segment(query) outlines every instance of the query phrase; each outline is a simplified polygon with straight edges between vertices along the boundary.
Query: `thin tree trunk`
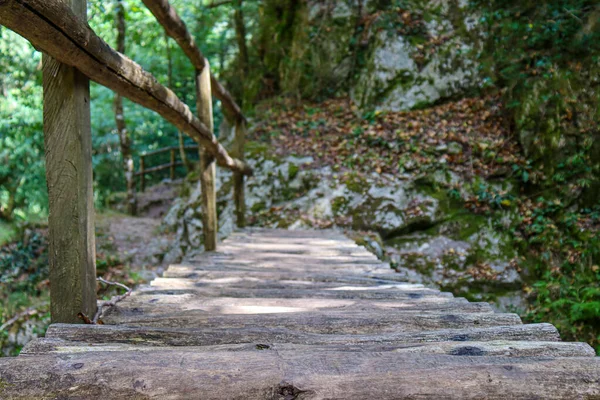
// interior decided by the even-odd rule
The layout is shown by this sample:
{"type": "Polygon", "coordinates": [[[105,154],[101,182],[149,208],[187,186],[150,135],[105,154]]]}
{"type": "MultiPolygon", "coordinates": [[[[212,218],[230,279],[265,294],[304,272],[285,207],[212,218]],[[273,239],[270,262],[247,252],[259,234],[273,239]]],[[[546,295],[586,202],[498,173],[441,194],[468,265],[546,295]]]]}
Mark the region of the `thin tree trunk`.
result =
{"type": "Polygon", "coordinates": [[[241,78],[242,96],[242,107],[245,94],[245,80],[247,71],[249,64],[249,59],[246,41],[246,31],[244,23],[244,17],[242,8],[243,0],[236,0],[234,8],[234,19],[236,36],[239,52],[239,73],[241,78]]]}
{"type": "MultiPolygon", "coordinates": [[[[137,213],[137,204],[135,192],[134,169],[134,165],[131,147],[131,140],[129,136],[125,121],[122,96],[115,92],[114,103],[114,107],[116,123],[123,163],[124,173],[126,181],[126,194],[127,210],[129,214],[134,215],[137,213]]],[[[125,12],[122,0],[117,0],[117,13],[116,17],[117,35],[117,51],[125,55],[125,41],[126,31],[125,12]]]]}
{"type": "MultiPolygon", "coordinates": [[[[171,90],[174,90],[173,79],[173,64],[171,48],[169,43],[170,39],[168,35],[165,30],[165,37],[167,57],[168,65],[167,63],[168,71],[168,85],[171,90]]],[[[185,147],[184,138],[182,133],[179,129],[177,130],[178,136],[180,157],[188,173],[192,171],[193,167],[189,161],[187,155],[185,151],[185,147]]]]}

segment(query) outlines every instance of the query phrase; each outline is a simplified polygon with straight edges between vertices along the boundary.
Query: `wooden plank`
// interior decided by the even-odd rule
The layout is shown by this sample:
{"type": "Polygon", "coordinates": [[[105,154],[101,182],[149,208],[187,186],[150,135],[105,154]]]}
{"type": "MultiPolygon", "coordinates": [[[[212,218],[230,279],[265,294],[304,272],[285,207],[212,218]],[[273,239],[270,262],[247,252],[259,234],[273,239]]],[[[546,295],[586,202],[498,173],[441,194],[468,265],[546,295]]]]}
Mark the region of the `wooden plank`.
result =
{"type": "Polygon", "coordinates": [[[485,313],[481,314],[469,313],[459,313],[455,314],[386,312],[386,310],[360,311],[323,311],[253,314],[208,314],[202,310],[185,310],[173,315],[168,308],[162,309],[166,313],[145,315],[133,310],[126,312],[120,312],[121,308],[115,307],[105,313],[103,320],[106,324],[145,327],[201,328],[237,329],[251,327],[292,329],[300,332],[330,334],[369,334],[426,331],[441,329],[459,329],[473,327],[483,327],[517,325],[523,324],[517,314],[485,313]]]}
{"type": "MultiPolygon", "coordinates": [[[[44,54],[43,59],[44,110],[43,114],[46,168],[49,202],[49,260],[51,289],[51,317],[54,322],[79,322],[78,314],[94,315],[96,308],[96,276],[91,133],[89,80],[75,69],[44,54]]],[[[71,13],[86,21],[86,0],[73,0],[71,13]]]]}
{"type": "Polygon", "coordinates": [[[249,278],[258,278],[280,280],[306,280],[316,282],[332,282],[345,283],[368,284],[376,283],[381,284],[407,283],[402,275],[392,271],[380,273],[358,273],[346,272],[338,270],[328,271],[299,272],[280,270],[258,270],[260,269],[248,270],[230,268],[226,270],[206,270],[200,266],[195,267],[190,265],[172,265],[164,272],[163,277],[167,278],[210,279],[219,279],[235,277],[242,275],[249,278]]]}
{"type": "Polygon", "coordinates": [[[15,399],[74,398],[97,399],[168,398],[251,399],[509,399],[591,399],[600,397],[600,358],[477,357],[424,354],[380,353],[331,351],[318,354],[282,350],[277,351],[221,352],[202,353],[169,351],[139,352],[91,352],[23,357],[12,360],[0,360],[1,397],[15,399]]]}
{"type": "Polygon", "coordinates": [[[0,0],[0,23],[29,40],[35,47],[65,64],[75,67],[91,79],[143,106],[156,112],[194,139],[216,158],[221,166],[247,174],[252,174],[251,170],[245,163],[231,158],[224,148],[219,144],[209,128],[193,115],[188,106],[184,103],[169,89],[159,83],[157,79],[132,60],[115,51],[93,32],[91,28],[73,12],[65,2],[58,0],[0,0]]]}
{"type": "Polygon", "coordinates": [[[148,298],[142,302],[134,298],[119,303],[118,312],[130,315],[136,314],[141,315],[164,314],[170,313],[174,316],[178,313],[193,310],[203,311],[208,314],[256,314],[317,311],[332,311],[363,312],[384,311],[390,315],[402,313],[425,314],[438,313],[492,313],[493,311],[490,305],[486,303],[472,303],[443,298],[428,298],[413,300],[392,301],[366,300],[312,299],[262,299],[200,298],[184,296],[172,296],[167,295],[148,298]],[[437,301],[427,301],[433,299],[437,301]]]}
{"type": "Polygon", "coordinates": [[[224,297],[247,298],[261,297],[266,298],[305,298],[336,299],[379,299],[383,300],[402,299],[418,299],[426,297],[431,297],[452,298],[453,294],[445,292],[438,293],[437,291],[429,289],[396,290],[392,290],[388,287],[382,289],[372,288],[369,290],[356,290],[356,287],[349,287],[339,290],[322,290],[298,289],[291,291],[283,289],[246,289],[242,291],[238,288],[189,288],[185,289],[160,286],[153,286],[149,287],[141,287],[135,292],[135,296],[153,296],[157,294],[193,294],[200,297],[224,297]]]}
{"type": "MultiPolygon", "coordinates": [[[[371,343],[356,345],[310,345],[282,343],[273,343],[266,345],[262,343],[249,343],[207,346],[163,346],[160,351],[205,353],[212,352],[247,352],[268,350],[273,351],[292,351],[317,354],[325,352],[390,352],[410,354],[419,353],[461,356],[537,357],[595,357],[595,352],[591,346],[585,343],[581,343],[522,341],[508,341],[497,340],[485,342],[471,342],[467,343],[453,342],[384,344],[378,343],[371,343]]],[[[57,354],[64,354],[86,352],[119,352],[123,351],[142,352],[149,352],[156,350],[156,346],[146,346],[139,344],[117,343],[101,343],[97,344],[62,340],[53,338],[39,338],[31,341],[23,349],[19,355],[34,356],[50,353],[57,354]]]]}
{"type": "Polygon", "coordinates": [[[287,343],[313,345],[356,345],[370,343],[379,343],[396,344],[401,343],[464,342],[497,340],[512,341],[560,341],[560,337],[555,327],[550,324],[536,324],[501,326],[482,328],[444,329],[425,331],[383,333],[367,335],[333,334],[318,334],[280,328],[269,329],[253,327],[241,328],[237,330],[213,328],[194,329],[143,327],[130,327],[126,326],[53,324],[48,329],[45,337],[90,343],[106,343],[113,342],[137,344],[152,346],[198,346],[243,343],[287,343]]]}
{"type": "MultiPolygon", "coordinates": [[[[204,247],[205,251],[215,251],[217,247],[217,239],[218,227],[216,203],[216,166],[215,159],[206,149],[200,148],[200,178],[202,202],[202,219],[203,225],[204,247]]],[[[214,127],[210,75],[210,68],[208,62],[205,62],[204,69],[196,71],[196,86],[197,106],[199,119],[209,128],[212,134],[214,127]]]]}
{"type": "Polygon", "coordinates": [[[287,280],[265,279],[241,276],[226,278],[218,279],[207,279],[197,278],[193,279],[179,278],[156,278],[149,284],[154,287],[182,289],[191,288],[221,288],[225,287],[232,288],[257,289],[284,289],[288,290],[299,289],[321,290],[328,289],[332,289],[345,290],[343,288],[350,287],[355,290],[382,289],[388,289],[411,290],[420,289],[424,292],[440,294],[440,290],[425,288],[421,284],[414,285],[405,283],[391,282],[384,284],[379,283],[375,281],[368,283],[363,282],[352,284],[347,284],[336,282],[316,282],[308,280],[287,280]]]}

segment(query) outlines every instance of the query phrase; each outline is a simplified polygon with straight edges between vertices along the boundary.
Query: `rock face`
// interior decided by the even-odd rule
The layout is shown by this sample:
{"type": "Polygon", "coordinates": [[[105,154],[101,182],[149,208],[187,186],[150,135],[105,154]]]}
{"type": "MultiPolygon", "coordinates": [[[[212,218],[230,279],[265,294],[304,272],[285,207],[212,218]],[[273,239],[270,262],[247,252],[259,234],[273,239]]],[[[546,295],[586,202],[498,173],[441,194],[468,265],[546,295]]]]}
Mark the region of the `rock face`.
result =
{"type": "Polygon", "coordinates": [[[423,107],[439,100],[460,94],[478,84],[477,65],[474,61],[473,50],[458,33],[468,31],[474,27],[474,18],[465,11],[466,4],[460,5],[458,1],[440,0],[438,1],[412,1],[410,9],[405,11],[405,22],[410,28],[401,33],[388,30],[382,30],[375,34],[367,52],[366,64],[351,92],[353,99],[362,107],[374,107],[378,109],[397,111],[423,107]]]}
{"type": "Polygon", "coordinates": [[[316,39],[308,50],[311,59],[321,59],[318,70],[319,80],[330,80],[335,89],[340,82],[347,82],[351,97],[361,108],[396,111],[424,107],[442,99],[458,95],[479,84],[477,71],[476,54],[469,43],[477,43],[476,18],[467,8],[467,0],[408,0],[397,6],[374,0],[333,0],[329,1],[309,1],[307,23],[315,33],[316,39]]]}
{"type": "MultiPolygon", "coordinates": [[[[252,143],[248,161],[256,174],[247,180],[246,197],[249,222],[255,226],[290,229],[339,227],[375,233],[374,238],[364,240],[364,244],[380,257],[388,260],[410,279],[436,285],[470,295],[469,289],[475,287],[483,293],[504,292],[519,288],[521,284],[519,275],[510,262],[516,255],[510,245],[510,236],[488,218],[467,213],[462,205],[453,201],[445,188],[449,185],[469,186],[455,173],[438,171],[427,176],[416,178],[408,174],[396,176],[375,174],[368,176],[351,173],[336,173],[328,167],[314,168],[312,158],[287,157],[279,159],[268,154],[267,149],[252,143]]],[[[177,244],[167,256],[168,262],[175,262],[182,257],[192,255],[202,250],[201,193],[197,182],[192,182],[189,197],[177,201],[165,219],[165,225],[176,232],[177,244]]],[[[234,230],[231,173],[220,169],[218,173],[218,192],[219,234],[222,239],[234,230]]]]}

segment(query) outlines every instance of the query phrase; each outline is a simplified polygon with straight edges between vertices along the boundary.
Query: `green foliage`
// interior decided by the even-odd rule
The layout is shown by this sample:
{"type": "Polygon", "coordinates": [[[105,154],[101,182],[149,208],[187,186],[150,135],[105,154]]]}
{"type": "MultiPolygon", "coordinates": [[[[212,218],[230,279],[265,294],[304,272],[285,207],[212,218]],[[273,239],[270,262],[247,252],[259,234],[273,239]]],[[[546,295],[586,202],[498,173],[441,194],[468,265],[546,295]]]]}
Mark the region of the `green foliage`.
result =
{"type": "Polygon", "coordinates": [[[588,179],[598,175],[600,159],[599,145],[593,146],[600,136],[597,123],[600,112],[599,104],[600,96],[600,6],[594,0],[554,0],[542,2],[536,1],[496,0],[492,1],[472,0],[472,5],[481,18],[481,22],[485,30],[485,42],[482,53],[482,64],[487,83],[502,89],[516,130],[525,149],[548,176],[553,175],[556,165],[576,154],[594,159],[588,172],[588,179]]]}
{"type": "Polygon", "coordinates": [[[0,92],[2,96],[0,103],[0,219],[11,220],[16,217],[22,219],[31,214],[41,214],[47,207],[44,162],[42,125],[42,102],[41,77],[38,71],[41,60],[40,55],[26,42],[12,32],[0,26],[0,92]]]}
{"type": "Polygon", "coordinates": [[[556,325],[566,339],[588,341],[600,354],[600,269],[598,265],[600,261],[600,206],[576,212],[565,209],[562,203],[540,198],[521,228],[522,244],[528,248],[530,256],[527,261],[536,279],[532,295],[533,301],[527,318],[534,322],[549,321],[556,325]]]}

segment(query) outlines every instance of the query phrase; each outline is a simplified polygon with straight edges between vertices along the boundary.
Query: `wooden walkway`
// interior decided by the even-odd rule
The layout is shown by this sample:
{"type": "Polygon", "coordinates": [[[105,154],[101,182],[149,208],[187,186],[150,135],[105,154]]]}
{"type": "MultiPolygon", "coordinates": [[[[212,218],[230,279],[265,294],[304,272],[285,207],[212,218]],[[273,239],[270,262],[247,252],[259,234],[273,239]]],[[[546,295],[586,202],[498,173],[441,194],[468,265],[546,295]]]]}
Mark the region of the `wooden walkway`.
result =
{"type": "Polygon", "coordinates": [[[518,315],[495,313],[487,303],[474,303],[419,285],[406,283],[386,265],[336,231],[310,231],[246,230],[234,234],[214,253],[207,253],[185,264],[169,266],[165,276],[140,289],[106,315],[103,325],[77,325],[57,324],[50,327],[45,338],[32,341],[18,358],[0,360],[0,399],[6,399],[345,399],[600,399],[600,362],[588,344],[561,342],[556,329],[550,324],[523,325],[518,315]]]}

